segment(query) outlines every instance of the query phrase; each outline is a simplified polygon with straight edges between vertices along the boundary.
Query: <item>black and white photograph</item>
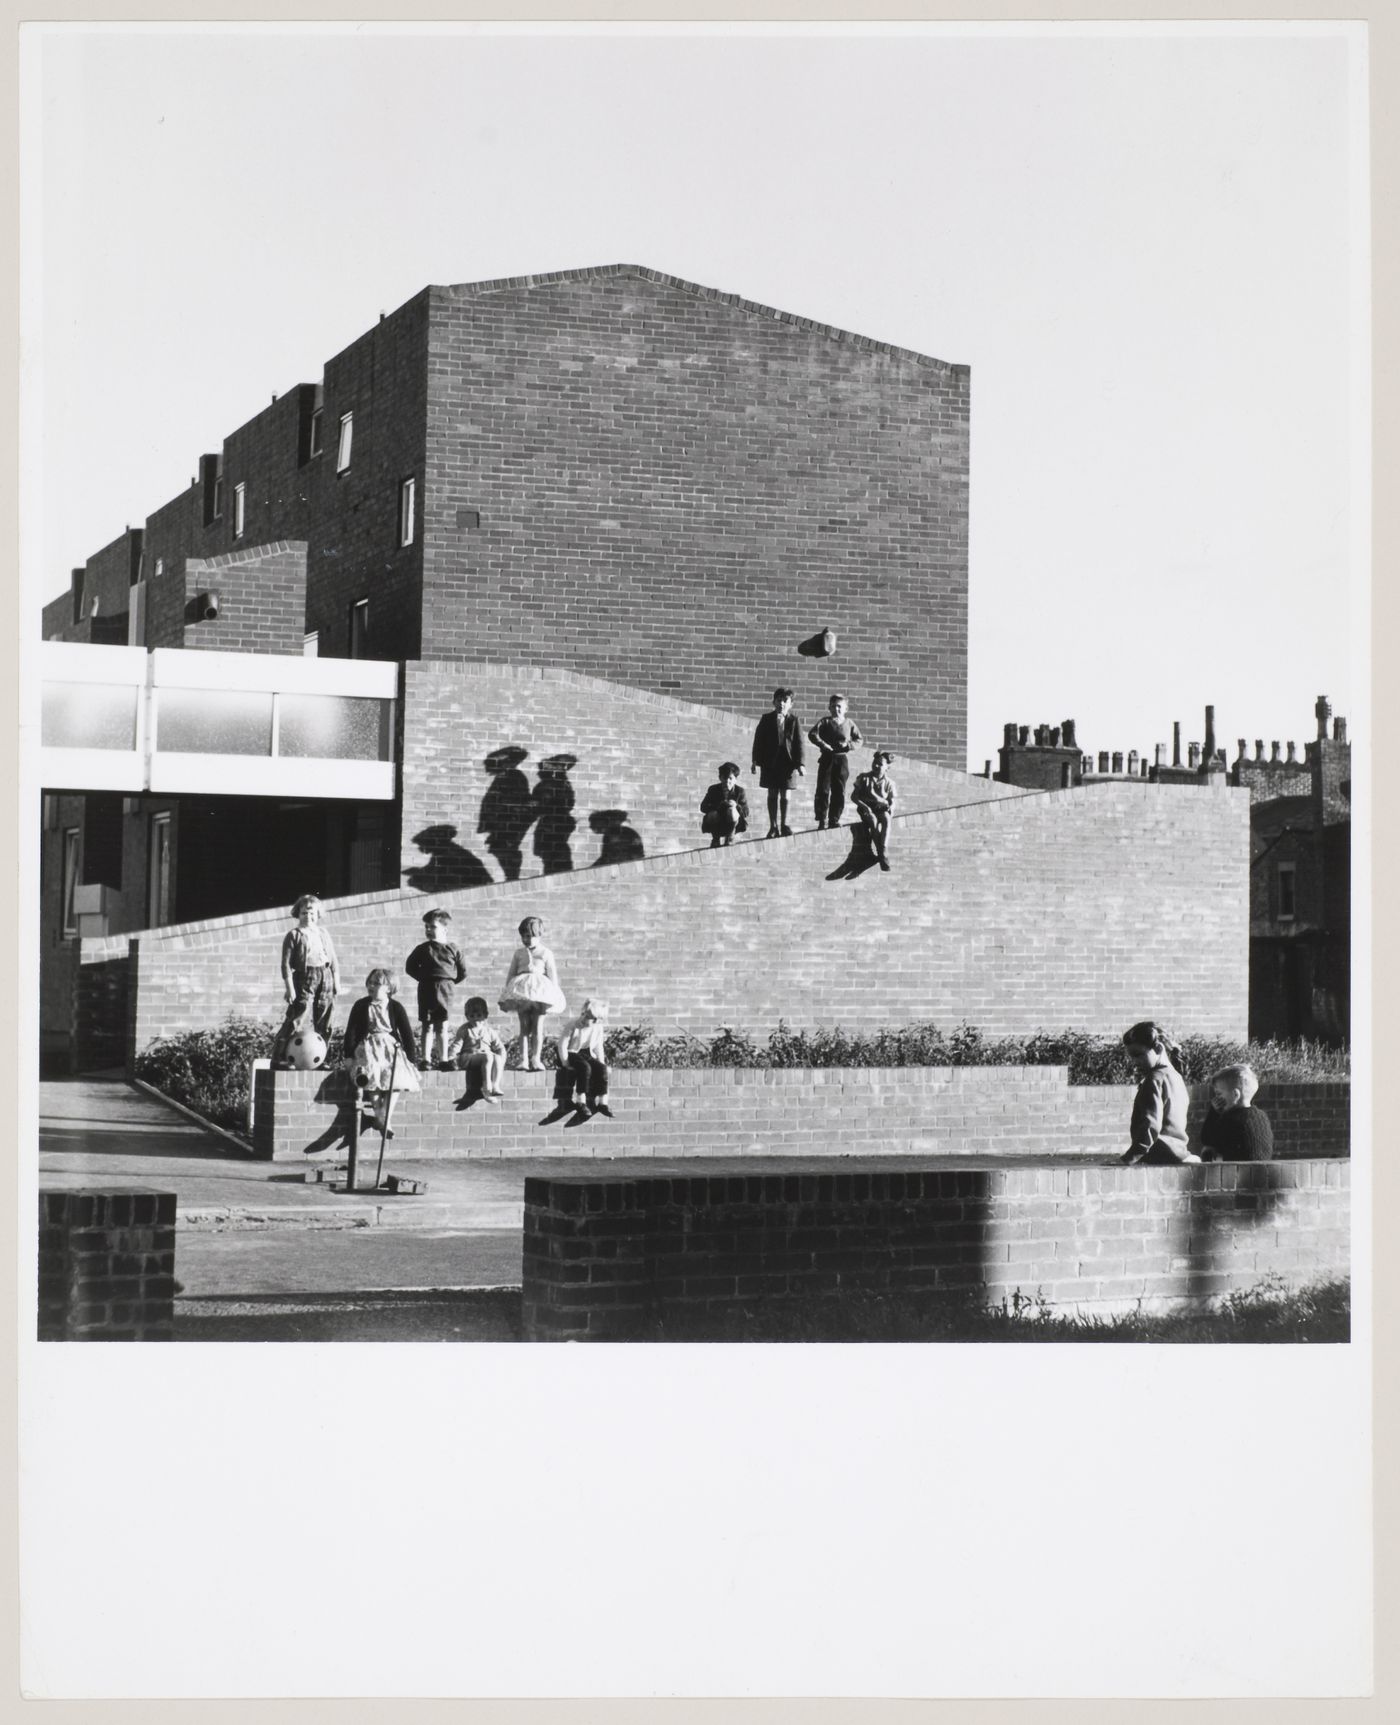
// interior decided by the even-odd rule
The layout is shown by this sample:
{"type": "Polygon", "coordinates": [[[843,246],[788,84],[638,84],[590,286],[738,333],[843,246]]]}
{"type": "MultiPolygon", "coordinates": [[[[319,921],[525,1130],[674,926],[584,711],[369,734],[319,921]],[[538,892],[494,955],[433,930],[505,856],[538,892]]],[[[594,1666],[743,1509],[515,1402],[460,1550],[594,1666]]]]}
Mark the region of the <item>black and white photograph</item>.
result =
{"type": "MultiPolygon", "coordinates": [[[[749,1407],[771,1469],[781,1423],[835,1402],[827,1443],[852,1464],[887,1424],[898,1465],[958,1442],[978,1467],[1039,1441],[1072,1447],[1081,1479],[1171,1478],[1127,1562],[1176,1578],[1193,1565],[1168,1524],[1187,1469],[1230,1515],[1220,1460],[1255,1443],[1246,1374],[1295,1436],[1260,1467],[1366,1452],[1369,1184],[1369,285],[1365,26],[239,25],[27,25],[21,43],[21,1223],[30,1453],[57,1439],[32,1512],[33,1694],[1344,1694],[1366,1684],[1365,1467],[1328,1504],[1209,1556],[1248,1601],[1193,1654],[1138,1625],[1097,1662],[1074,1601],[1115,1589],[1108,1564],[1020,1578],[1054,1595],[1009,1666],[964,1621],[995,1569],[968,1501],[943,1535],[970,1579],[940,1633],[879,1664],[832,1643],[820,1608],[778,1649],[743,1633],[682,1669],[664,1663],[684,1610],[645,1654],[585,1624],[530,1666],[531,1611],[490,1648],[433,1640],[446,1596],[427,1605],[422,1665],[406,1660],[403,1603],[337,1667],[315,1634],[261,1650],[246,1673],[208,1669],[209,1627],[159,1662],[113,1627],[64,1643],[59,1456],[81,1474],[108,1390],[160,1438],[175,1480],[200,1478],[184,1421],[232,1436],[289,1410],[267,1525],[290,1481],[373,1476],[375,1539],[428,1541],[413,1475],[444,1478],[446,1431],[406,1443],[408,1408],[471,1427],[472,1455],[508,1460],[524,1496],[581,1489],[526,1458],[584,1456],[626,1406],[663,1425],[706,1385],[697,1458],[749,1407]],[[1286,1638],[1247,1579],[1313,1577],[1346,1574],[1313,1642],[1286,1638]]],[[[729,1460],[668,1468],[643,1444],[642,1498],[722,1489],[729,1460]]],[[[903,1637],[890,1565],[850,1622],[903,1637]]],[[[450,1513],[512,1547],[508,1590],[526,1557],[465,1488],[450,1513]]],[[[826,1489],[814,1455],[769,1502],[826,1489]]],[[[770,1532],[734,1551],[748,1599],[770,1532]]],[[[1026,1523],[1021,1479],[995,1515],[1026,1523]]]]}

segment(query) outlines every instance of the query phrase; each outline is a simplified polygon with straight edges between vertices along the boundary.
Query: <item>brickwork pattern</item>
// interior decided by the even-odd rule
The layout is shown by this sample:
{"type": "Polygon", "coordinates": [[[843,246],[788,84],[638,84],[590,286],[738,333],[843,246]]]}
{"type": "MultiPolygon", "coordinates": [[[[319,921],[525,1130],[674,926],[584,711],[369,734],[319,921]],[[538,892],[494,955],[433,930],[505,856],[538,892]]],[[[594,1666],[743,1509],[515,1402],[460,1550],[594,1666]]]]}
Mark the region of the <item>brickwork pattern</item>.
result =
{"type": "Polygon", "coordinates": [[[88,1071],[123,1065],[126,1056],[128,1000],[131,968],[127,954],[95,960],[85,950],[92,942],[80,942],[80,959],[76,972],[76,992],[72,1038],[72,1063],[75,1071],[88,1071]]]}
{"type": "MultiPolygon", "coordinates": [[[[1070,1087],[1063,1066],[968,1068],[616,1069],[612,1075],[613,1119],[596,1118],[577,1128],[551,1118],[555,1076],[508,1072],[504,1103],[456,1109],[465,1083],[458,1073],[423,1073],[421,1092],[398,1097],[386,1159],[511,1159],[545,1155],[594,1159],[609,1157],[931,1155],[1113,1155],[1127,1148],[1132,1086],[1070,1087]]],[[[298,1162],[342,1143],[350,1126],[351,1087],[340,1072],[259,1072],[255,1103],[257,1154],[268,1159],[298,1162]]],[[[1349,1085],[1269,1086],[1267,1110],[1279,1158],[1347,1157],[1349,1085]]],[[[1196,1087],[1192,1109],[1193,1137],[1205,1112],[1205,1087],[1196,1087]]]]}
{"type": "MultiPolygon", "coordinates": [[[[782,1017],[795,1026],[871,1030],[910,1022],[973,1023],[992,1035],[1027,1034],[1053,1023],[1113,1035],[1148,1012],[1199,1034],[1243,1037],[1246,1012],[1248,799],[1223,787],[1209,792],[1115,785],[1002,800],[907,817],[895,822],[895,871],[835,879],[852,855],[850,832],[839,830],[443,894],[467,968],[466,993],[496,998],[526,914],[544,917],[567,999],[599,994],[610,1003],[612,1022],[711,1033],[722,1023],[766,1035],[782,1017]]],[[[141,934],[136,1045],[237,1012],[266,1017],[281,997],[277,979],[286,915],[272,912],[141,934]]],[[[374,894],[332,902],[327,913],[347,991],[341,1016],[372,965],[398,967],[421,938],[421,896],[374,894]]]]}
{"type": "Polygon", "coordinates": [[[101,1187],[86,1189],[39,1190],[38,1337],[40,1341],[169,1341],[173,1332],[176,1194],[139,1188],[101,1187]]]}
{"type": "Polygon", "coordinates": [[[187,615],[183,644],[188,649],[299,656],[304,652],[306,589],[306,543],[277,541],[205,559],[191,558],[185,563],[185,587],[187,607],[205,590],[215,590],[220,596],[219,616],[204,622],[187,615]]]}
{"type": "Polygon", "coordinates": [[[791,684],[812,724],[834,687],[848,692],[868,734],[922,759],[965,767],[969,370],[859,338],[642,268],[622,266],[512,282],[431,289],[423,656],[556,665],[756,716],[778,683],[791,684]],[[829,626],[838,634],[836,659],[800,658],[798,645],[829,626]]]}
{"type": "MultiPolygon", "coordinates": [[[[434,844],[453,846],[446,868],[476,880],[507,878],[481,821],[497,826],[483,802],[493,781],[483,765],[488,755],[511,746],[527,752],[518,769],[535,792],[542,760],[567,754],[575,825],[566,842],[576,870],[639,848],[648,856],[709,846],[699,827],[701,798],[725,758],[740,764],[751,824],[743,839],[763,839],[767,829],[766,794],[750,770],[753,731],[769,700],[760,696],[752,718],[553,668],[411,662],[405,666],[402,795],[402,878],[412,886],[434,871],[434,844]],[[443,826],[455,828],[454,837],[444,842],[443,826]]],[[[901,811],[908,813],[1025,794],[1012,786],[902,757],[894,767],[901,811]]],[[[813,826],[817,760],[812,749],[812,763],[791,794],[790,817],[796,829],[813,826]]],[[[544,872],[534,828],[523,838],[520,878],[544,872]]],[[[871,747],[858,753],[858,770],[870,764],[871,747]]],[[[819,716],[798,711],[808,728],[819,716]]]]}
{"type": "Polygon", "coordinates": [[[1350,1169],[1342,1162],[1150,1168],[931,1170],[642,1179],[526,1179],[522,1317],[527,1340],[623,1339],[677,1308],[722,1311],[760,1302],[837,1297],[846,1292],[926,1293],[996,1305],[1016,1293],[1042,1294],[1061,1311],[1199,1311],[1274,1274],[1293,1286],[1349,1270],[1350,1169]]]}

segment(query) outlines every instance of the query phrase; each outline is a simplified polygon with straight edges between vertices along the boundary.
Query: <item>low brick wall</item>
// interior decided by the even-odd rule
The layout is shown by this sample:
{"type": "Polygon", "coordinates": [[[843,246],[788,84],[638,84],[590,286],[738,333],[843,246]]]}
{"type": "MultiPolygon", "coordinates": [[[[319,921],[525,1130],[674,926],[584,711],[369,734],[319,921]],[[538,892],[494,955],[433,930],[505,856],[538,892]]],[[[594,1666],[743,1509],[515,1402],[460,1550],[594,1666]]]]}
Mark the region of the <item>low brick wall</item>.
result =
{"type": "Polygon", "coordinates": [[[1145,1168],[926,1170],[861,1174],[802,1173],[720,1178],[526,1179],[523,1263],[523,1331],[528,1340],[602,1340],[646,1334],[657,1319],[681,1310],[721,1312],[760,1302],[838,1298],[846,1292],[921,1293],[995,1304],[1019,1289],[1062,1310],[1167,1312],[1208,1309],[1223,1296],[1277,1274],[1291,1286],[1349,1270],[1350,1167],[1341,1161],[1145,1168]]]}
{"type": "Polygon", "coordinates": [[[148,1341],[172,1339],[176,1210],[176,1194],[135,1187],[104,1187],[84,1189],[39,1190],[38,1339],[60,1341],[148,1341]]]}
{"type": "Polygon", "coordinates": [[[80,1072],[124,1065],[127,1044],[131,961],[125,949],[115,956],[90,955],[87,948],[97,943],[83,942],[76,974],[73,1033],[73,1069],[80,1072]]]}
{"type": "MultiPolygon", "coordinates": [[[[456,1110],[464,1080],[451,1072],[421,1074],[422,1092],[399,1097],[386,1158],[438,1159],[576,1156],[581,1158],[771,1155],[1111,1155],[1126,1148],[1132,1086],[1070,1087],[1063,1066],[886,1068],[614,1070],[612,1076],[615,1116],[569,1128],[560,1119],[541,1124],[551,1111],[554,1075],[507,1073],[505,1103],[456,1110]]],[[[255,1152],[266,1159],[295,1161],[342,1144],[350,1122],[351,1088],[340,1072],[263,1072],[255,1076],[255,1152]]],[[[1264,1093],[1280,1157],[1347,1155],[1348,1085],[1277,1086],[1264,1093]]],[[[1204,1087],[1193,1102],[1193,1123],[1204,1114],[1204,1087]]]]}

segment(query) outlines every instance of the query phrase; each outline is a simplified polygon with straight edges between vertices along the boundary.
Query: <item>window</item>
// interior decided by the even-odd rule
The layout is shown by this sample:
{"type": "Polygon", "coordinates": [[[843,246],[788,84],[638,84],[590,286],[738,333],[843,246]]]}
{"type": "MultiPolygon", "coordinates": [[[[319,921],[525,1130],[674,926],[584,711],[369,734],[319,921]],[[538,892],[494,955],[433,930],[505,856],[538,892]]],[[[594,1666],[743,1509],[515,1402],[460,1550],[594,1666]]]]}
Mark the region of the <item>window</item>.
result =
{"type": "Polygon", "coordinates": [[[1293,921],[1296,915],[1296,865],[1292,863],[1280,863],[1277,870],[1278,890],[1278,921],[1293,921]]]}
{"type": "Polygon", "coordinates": [[[364,658],[368,656],[368,636],[369,602],[367,597],[352,604],[349,611],[349,658],[364,658]]]}
{"type": "Polygon", "coordinates": [[[165,571],[164,558],[158,557],[155,562],[154,575],[157,577],[163,576],[165,571]]]}
{"type": "Polygon", "coordinates": [[[336,465],[337,474],[347,471],[351,464],[353,432],[353,413],[347,413],[340,416],[336,465]]]}
{"type": "Polygon", "coordinates": [[[414,541],[415,517],[416,481],[412,476],[401,481],[399,496],[399,534],[398,543],[402,547],[411,545],[414,541]]]}
{"type": "Polygon", "coordinates": [[[319,653],[319,631],[312,631],[304,634],[303,653],[305,657],[317,657],[319,653]]]}
{"type": "Polygon", "coordinates": [[[240,482],[234,487],[234,508],[233,533],[235,537],[241,537],[245,532],[246,483],[240,482]]]}
{"type": "Polygon", "coordinates": [[[222,475],[218,475],[214,481],[213,498],[213,520],[222,520],[223,510],[223,489],[224,483],[222,475]]]}
{"type": "Polygon", "coordinates": [[[315,456],[321,453],[323,445],[322,436],[323,410],[318,407],[311,414],[309,423],[308,444],[308,456],[315,456]]]}
{"type": "Polygon", "coordinates": [[[81,828],[71,827],[63,829],[62,844],[60,935],[64,938],[75,936],[77,932],[75,897],[81,863],[81,828]]]}
{"type": "Polygon", "coordinates": [[[71,621],[75,626],[83,620],[83,591],[85,570],[81,569],[73,569],[70,576],[71,612],[71,621]]]}
{"type": "Polygon", "coordinates": [[[149,830],[147,927],[159,927],[171,921],[171,815],[167,812],[151,816],[149,830]]]}

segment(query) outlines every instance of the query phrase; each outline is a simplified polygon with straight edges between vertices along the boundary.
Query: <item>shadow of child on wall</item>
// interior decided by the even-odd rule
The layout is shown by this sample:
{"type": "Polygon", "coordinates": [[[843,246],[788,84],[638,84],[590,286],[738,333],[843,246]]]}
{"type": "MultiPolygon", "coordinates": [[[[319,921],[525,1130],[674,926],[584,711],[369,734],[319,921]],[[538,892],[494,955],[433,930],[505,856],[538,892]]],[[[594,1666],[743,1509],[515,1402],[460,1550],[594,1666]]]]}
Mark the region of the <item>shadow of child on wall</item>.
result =
{"type": "Polygon", "coordinates": [[[825,877],[829,881],[852,880],[876,866],[877,858],[863,822],[856,822],[850,829],[851,850],[837,867],[825,877]]]}
{"type": "Polygon", "coordinates": [[[529,756],[526,749],[514,744],[500,747],[486,757],[482,765],[492,780],[482,799],[477,831],[486,835],[486,848],[496,860],[506,880],[518,880],[523,866],[522,843],[538,812],[532,804],[529,781],[519,766],[529,756]]]}
{"type": "Polygon", "coordinates": [[[315,1092],[315,1100],[320,1103],[335,1102],[337,1109],[336,1115],[330,1126],[302,1148],[307,1156],[326,1151],[346,1150],[352,1141],[356,1126],[355,1093],[348,1076],[340,1069],[326,1071],[315,1092]]]}
{"type": "Polygon", "coordinates": [[[543,874],[572,871],[573,865],[570,838],[577,824],[572,815],[576,793],[567,775],[578,762],[571,754],[557,754],[540,761],[537,782],[531,794],[535,825],[534,853],[539,858],[543,874]]]}
{"type": "Polygon", "coordinates": [[[493,884],[493,878],[486,866],[472,853],[454,842],[458,829],[453,825],[440,824],[425,828],[413,835],[413,842],[428,858],[422,865],[404,871],[405,882],[415,890],[430,894],[444,893],[464,888],[493,884]]]}
{"type": "Polygon", "coordinates": [[[608,809],[593,812],[589,817],[590,829],[601,836],[600,853],[593,866],[597,867],[645,859],[645,846],[639,833],[627,823],[628,815],[626,810],[608,809]]]}

